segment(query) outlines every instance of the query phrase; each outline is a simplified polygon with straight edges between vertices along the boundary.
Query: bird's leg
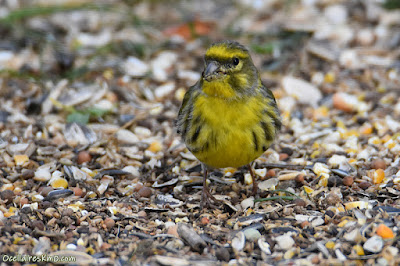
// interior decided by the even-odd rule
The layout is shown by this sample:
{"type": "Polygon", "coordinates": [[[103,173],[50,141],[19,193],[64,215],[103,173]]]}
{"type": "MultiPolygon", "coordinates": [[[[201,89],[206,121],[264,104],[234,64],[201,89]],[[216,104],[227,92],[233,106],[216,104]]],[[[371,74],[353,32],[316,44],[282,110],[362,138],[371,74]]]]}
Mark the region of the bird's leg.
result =
{"type": "Polygon", "coordinates": [[[203,173],[204,173],[203,180],[203,187],[202,191],[201,208],[202,208],[206,205],[212,205],[210,201],[211,200],[216,203],[221,202],[218,200],[211,194],[207,185],[208,169],[206,168],[208,167],[203,164],[202,163],[203,173]]]}
{"type": "Polygon", "coordinates": [[[248,166],[250,173],[252,177],[253,186],[252,191],[252,195],[254,196],[256,195],[258,190],[258,186],[257,181],[256,181],[254,172],[252,168],[251,163],[249,163],[248,166]]]}

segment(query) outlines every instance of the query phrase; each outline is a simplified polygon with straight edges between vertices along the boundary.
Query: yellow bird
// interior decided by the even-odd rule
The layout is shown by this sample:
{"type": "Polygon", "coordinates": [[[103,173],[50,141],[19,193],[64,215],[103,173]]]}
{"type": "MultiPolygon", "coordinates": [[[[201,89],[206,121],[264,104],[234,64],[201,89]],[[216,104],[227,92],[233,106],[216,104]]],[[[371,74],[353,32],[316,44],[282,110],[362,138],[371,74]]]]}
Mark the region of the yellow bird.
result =
{"type": "Polygon", "coordinates": [[[264,153],[272,143],[281,127],[280,117],[275,98],[270,90],[263,85],[258,70],[254,65],[248,50],[239,43],[232,41],[225,41],[212,44],[205,53],[205,68],[199,81],[186,92],[178,116],[176,126],[188,148],[202,164],[204,173],[201,205],[210,204],[209,200],[217,201],[210,193],[206,183],[208,168],[238,167],[248,165],[253,181],[253,195],[257,192],[258,187],[250,163],[264,153]]]}

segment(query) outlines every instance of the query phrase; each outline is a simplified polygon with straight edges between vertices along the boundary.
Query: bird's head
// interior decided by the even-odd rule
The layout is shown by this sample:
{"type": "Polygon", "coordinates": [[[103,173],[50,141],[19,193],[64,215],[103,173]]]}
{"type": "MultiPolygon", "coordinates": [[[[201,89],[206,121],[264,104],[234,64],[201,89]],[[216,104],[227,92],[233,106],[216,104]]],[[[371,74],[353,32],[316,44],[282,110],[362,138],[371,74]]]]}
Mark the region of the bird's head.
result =
{"type": "Polygon", "coordinates": [[[247,49],[239,43],[230,41],[225,41],[223,42],[215,43],[206,51],[205,58],[205,69],[202,74],[203,84],[203,91],[208,94],[228,98],[233,97],[232,94],[239,95],[243,93],[249,93],[249,91],[259,79],[257,70],[254,65],[247,49]]]}

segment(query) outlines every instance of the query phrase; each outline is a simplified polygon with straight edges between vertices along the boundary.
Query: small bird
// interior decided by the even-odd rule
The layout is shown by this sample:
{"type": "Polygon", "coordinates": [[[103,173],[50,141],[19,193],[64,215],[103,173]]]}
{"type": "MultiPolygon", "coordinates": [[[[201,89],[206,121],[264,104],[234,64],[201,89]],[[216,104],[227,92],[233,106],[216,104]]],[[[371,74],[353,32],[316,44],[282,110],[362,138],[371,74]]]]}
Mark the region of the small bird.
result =
{"type": "Polygon", "coordinates": [[[202,164],[204,174],[201,207],[210,204],[210,200],[218,202],[211,194],[207,186],[207,173],[209,168],[239,167],[248,165],[253,182],[253,194],[256,194],[258,188],[252,168],[250,163],[260,156],[269,148],[281,127],[280,116],[274,96],[271,91],[262,84],[258,70],[254,65],[248,50],[238,42],[230,41],[223,41],[211,45],[205,53],[205,68],[199,81],[186,92],[176,120],[177,131],[182,137],[187,147],[202,164]]]}

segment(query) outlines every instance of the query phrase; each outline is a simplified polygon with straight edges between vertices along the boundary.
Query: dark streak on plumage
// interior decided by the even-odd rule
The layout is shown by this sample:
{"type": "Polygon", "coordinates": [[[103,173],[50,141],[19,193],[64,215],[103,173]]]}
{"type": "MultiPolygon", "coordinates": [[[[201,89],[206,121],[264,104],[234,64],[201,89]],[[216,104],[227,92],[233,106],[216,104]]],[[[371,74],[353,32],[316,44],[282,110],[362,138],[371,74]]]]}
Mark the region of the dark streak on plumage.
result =
{"type": "Polygon", "coordinates": [[[191,138],[191,143],[194,143],[197,139],[199,136],[201,129],[201,127],[199,126],[197,127],[195,132],[191,138]]]}
{"type": "Polygon", "coordinates": [[[264,150],[264,152],[269,148],[264,145],[262,147],[263,152],[264,150]]]}
{"type": "Polygon", "coordinates": [[[253,136],[253,141],[255,148],[256,152],[258,149],[258,142],[256,134],[253,130],[252,132],[253,136]]]}

